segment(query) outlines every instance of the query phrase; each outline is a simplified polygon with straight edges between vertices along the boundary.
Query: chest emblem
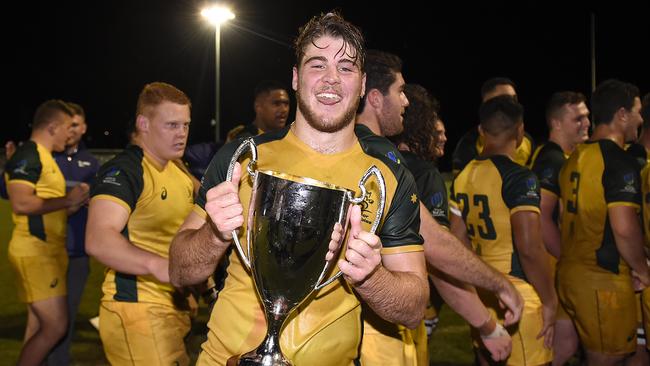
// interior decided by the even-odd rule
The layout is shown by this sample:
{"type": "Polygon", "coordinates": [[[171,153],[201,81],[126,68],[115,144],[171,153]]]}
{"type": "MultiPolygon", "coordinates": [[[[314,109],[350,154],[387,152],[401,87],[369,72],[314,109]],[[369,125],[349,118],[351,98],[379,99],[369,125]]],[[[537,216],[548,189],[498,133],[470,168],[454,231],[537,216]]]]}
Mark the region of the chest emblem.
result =
{"type": "Polygon", "coordinates": [[[165,187],[163,187],[161,193],[161,198],[162,200],[166,200],[167,196],[167,191],[165,187]]]}

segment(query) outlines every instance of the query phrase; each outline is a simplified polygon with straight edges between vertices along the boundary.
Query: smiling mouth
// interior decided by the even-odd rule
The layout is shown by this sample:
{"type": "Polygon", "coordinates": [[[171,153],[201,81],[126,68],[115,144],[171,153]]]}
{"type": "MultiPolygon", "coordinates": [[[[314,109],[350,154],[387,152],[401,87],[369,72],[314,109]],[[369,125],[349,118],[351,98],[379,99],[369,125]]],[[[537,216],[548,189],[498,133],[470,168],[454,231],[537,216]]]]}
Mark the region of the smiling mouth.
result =
{"type": "Polygon", "coordinates": [[[337,103],[341,101],[343,99],[342,98],[339,94],[330,92],[322,92],[316,94],[316,97],[319,102],[328,105],[332,105],[337,103]]]}

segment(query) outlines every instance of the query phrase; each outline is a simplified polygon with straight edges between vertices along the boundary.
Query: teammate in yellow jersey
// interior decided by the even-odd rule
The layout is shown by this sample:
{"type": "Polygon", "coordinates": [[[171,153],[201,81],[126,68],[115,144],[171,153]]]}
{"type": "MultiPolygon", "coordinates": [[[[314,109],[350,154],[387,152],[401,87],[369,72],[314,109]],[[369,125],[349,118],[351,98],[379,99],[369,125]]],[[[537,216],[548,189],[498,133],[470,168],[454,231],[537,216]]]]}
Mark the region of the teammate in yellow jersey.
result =
{"type": "Polygon", "coordinates": [[[638,88],[630,84],[611,79],[601,83],[592,94],[591,105],[593,120],[595,127],[591,140],[578,146],[561,169],[559,181],[561,195],[560,200],[563,209],[561,217],[561,253],[557,268],[557,288],[560,301],[576,326],[581,344],[586,351],[588,365],[611,365],[620,364],[624,358],[635,350],[637,322],[636,307],[632,278],[646,286],[650,283],[650,277],[644,255],[642,234],[637,212],[641,203],[639,174],[633,158],[623,150],[625,141],[634,141],[642,121],[639,111],[641,106],[638,88]]]}
{"type": "MultiPolygon", "coordinates": [[[[480,277],[491,291],[498,292],[517,317],[509,322],[518,320],[521,309],[521,298],[514,288],[505,278],[489,268],[468,250],[444,228],[448,226],[447,211],[447,191],[437,170],[432,171],[429,166],[423,167],[408,152],[399,158],[415,176],[421,201],[420,214],[421,219],[420,232],[425,238],[425,252],[429,265],[445,271],[457,278],[475,284],[480,277]],[[439,181],[436,188],[432,186],[431,181],[439,181]],[[439,203],[433,204],[432,199],[439,203]]],[[[394,137],[398,134],[418,135],[421,141],[434,134],[432,126],[417,126],[427,128],[429,132],[405,131],[402,114],[409,115],[411,120],[416,119],[411,113],[417,113],[425,109],[429,115],[419,116],[420,119],[435,119],[436,114],[431,108],[423,108],[423,100],[416,98],[412,107],[405,95],[405,86],[401,60],[398,56],[378,50],[369,50],[366,59],[366,94],[362,100],[357,116],[357,124],[366,126],[377,135],[394,137]]],[[[362,348],[362,365],[396,365],[423,364],[428,362],[428,347],[426,335],[422,326],[414,333],[403,329],[399,333],[380,319],[367,317],[364,327],[364,338],[362,348]],[[401,334],[402,343],[395,342],[395,333],[401,334]],[[405,355],[418,355],[414,359],[405,355]]],[[[433,280],[454,310],[460,313],[473,326],[481,329],[485,343],[496,361],[506,358],[510,352],[511,344],[509,335],[491,316],[472,290],[466,291],[461,283],[454,285],[435,276],[433,280]]],[[[400,150],[412,146],[411,139],[397,140],[409,143],[400,144],[400,150]]],[[[422,150],[429,151],[433,148],[427,139],[422,150]]]]}
{"type": "MultiPolygon", "coordinates": [[[[282,351],[294,364],[351,365],[358,361],[362,332],[361,303],[367,304],[380,318],[414,329],[422,319],[428,293],[425,263],[418,229],[419,223],[417,192],[413,176],[401,165],[389,157],[398,153],[388,140],[374,135],[364,128],[355,128],[354,117],[360,97],[364,95],[364,41],[360,30],[336,13],[329,13],[313,18],[303,27],[295,43],[296,59],[292,82],[298,102],[295,122],[283,130],[254,137],[258,147],[258,170],[271,170],[312,178],[352,189],[369,166],[373,163],[381,170],[386,180],[387,204],[378,235],[369,234],[370,224],[356,205],[352,210],[350,238],[338,264],[344,278],[317,292],[302,305],[300,311],[286,323],[280,335],[282,351]]],[[[208,276],[223,259],[227,265],[227,276],[211,315],[208,337],[198,361],[199,365],[214,364],[222,365],[231,357],[248,351],[261,343],[266,331],[263,314],[250,274],[243,266],[236,251],[230,251],[232,229],[238,229],[241,237],[246,233],[248,201],[252,188],[247,172],[238,164],[233,175],[233,183],[225,181],[227,166],[238,143],[226,144],[215,157],[204,177],[197,204],[174,239],[170,252],[170,276],[175,285],[192,284],[208,276]]],[[[377,209],[377,199],[364,206],[363,214],[370,219],[377,209]]],[[[373,198],[378,194],[375,185],[370,185],[373,198]]],[[[247,165],[247,158],[242,160],[242,166],[247,165]]]]}
{"type": "MultiPolygon", "coordinates": [[[[549,132],[549,140],[535,151],[531,165],[531,169],[537,176],[540,182],[541,192],[541,217],[542,237],[547,250],[553,257],[552,273],[555,274],[555,264],[560,255],[561,248],[560,243],[559,213],[560,209],[558,202],[560,191],[558,180],[560,170],[565,161],[577,145],[587,140],[590,126],[589,115],[585,96],[580,93],[568,91],[554,93],[547,104],[546,113],[546,119],[549,132]]],[[[554,365],[563,365],[577,352],[579,343],[578,336],[571,320],[561,306],[559,306],[555,323],[554,352],[554,365]]]]}
{"type": "Polygon", "coordinates": [[[65,180],[52,155],[52,151],[63,151],[70,132],[73,112],[62,100],[50,100],[41,104],[35,112],[30,140],[22,144],[15,152],[5,166],[5,177],[15,225],[9,245],[9,261],[16,274],[19,299],[28,304],[28,315],[23,347],[18,360],[18,365],[35,365],[43,363],[48,353],[66,333],[68,325],[66,294],[66,274],[68,259],[65,246],[67,215],[75,212],[87,201],[88,187],[85,183],[76,186],[66,194],[65,180]]]}
{"type": "Polygon", "coordinates": [[[106,356],[111,364],[122,365],[132,364],[153,365],[189,365],[189,360],[183,338],[190,330],[190,319],[185,298],[170,285],[168,253],[171,240],[193,205],[193,188],[191,178],[173,161],[182,157],[188,135],[191,103],[185,94],[173,86],[162,82],[146,84],[139,95],[136,112],[136,132],[135,145],[131,145],[101,168],[92,189],[86,235],[87,252],[108,267],[102,289],[104,294],[100,307],[100,334],[106,356]]]}
{"type": "MultiPolygon", "coordinates": [[[[503,95],[487,100],[480,108],[480,133],[484,138],[485,146],[480,156],[469,163],[454,180],[450,199],[451,229],[454,234],[471,244],[482,259],[508,277],[524,298],[525,304],[521,321],[514,327],[509,328],[513,339],[513,350],[506,363],[510,365],[541,365],[550,362],[552,358],[553,325],[557,306],[557,300],[548,263],[548,254],[544,248],[540,230],[539,203],[540,199],[538,181],[532,172],[511,160],[523,137],[523,107],[511,96],[503,95]]],[[[493,311],[499,312],[499,307],[494,296],[480,292],[481,298],[493,311]]],[[[479,352],[479,359],[485,364],[485,356],[479,352]]]]}
{"type": "MultiPolygon", "coordinates": [[[[452,158],[452,169],[455,176],[473,159],[480,155],[484,147],[485,143],[483,136],[479,133],[478,128],[473,128],[460,138],[454,150],[452,158]]],[[[514,82],[508,78],[502,77],[496,77],[488,79],[484,82],[481,88],[481,100],[484,102],[494,97],[502,95],[508,95],[513,96],[516,100],[517,96],[514,82]]],[[[525,133],[521,144],[516,149],[515,153],[512,157],[512,160],[523,166],[527,166],[535,148],[535,144],[533,139],[529,134],[525,133]]]]}

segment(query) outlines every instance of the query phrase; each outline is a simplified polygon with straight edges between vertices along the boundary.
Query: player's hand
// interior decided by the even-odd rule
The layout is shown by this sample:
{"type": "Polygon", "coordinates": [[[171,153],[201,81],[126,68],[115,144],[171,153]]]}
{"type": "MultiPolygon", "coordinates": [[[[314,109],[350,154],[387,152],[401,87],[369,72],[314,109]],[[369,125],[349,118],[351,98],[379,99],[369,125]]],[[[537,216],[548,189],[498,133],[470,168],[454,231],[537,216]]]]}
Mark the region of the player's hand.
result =
{"type": "Polygon", "coordinates": [[[85,183],[80,183],[74,187],[66,194],[66,198],[68,201],[68,207],[75,207],[77,209],[86,203],[88,199],[89,195],[89,185],[85,183]]]}
{"type": "Polygon", "coordinates": [[[543,305],[542,307],[543,325],[542,329],[536,338],[538,339],[544,337],[544,346],[548,349],[552,349],[554,333],[554,328],[556,316],[557,302],[552,305],[543,305]]]}
{"type": "Polygon", "coordinates": [[[648,279],[644,279],[643,277],[639,275],[639,273],[634,270],[631,270],[631,275],[633,287],[636,292],[642,291],[643,290],[650,285],[648,283],[648,279]]]}
{"type": "Polygon", "coordinates": [[[500,307],[505,310],[504,325],[509,326],[519,321],[523,312],[524,304],[524,300],[520,293],[516,289],[511,282],[504,278],[503,284],[501,290],[495,294],[498,298],[500,307]]]}
{"type": "Polygon", "coordinates": [[[353,285],[361,284],[377,270],[381,265],[381,251],[382,245],[378,236],[362,230],[361,221],[361,208],[356,205],[351,208],[350,219],[350,233],[345,254],[345,259],[340,259],[338,265],[346,280],[353,285]]]}
{"type": "Polygon", "coordinates": [[[212,222],[215,233],[222,242],[227,243],[232,240],[232,231],[242,226],[244,221],[243,212],[243,207],[239,198],[239,183],[241,176],[241,166],[236,162],[232,177],[232,182],[225,181],[207,191],[206,198],[205,210],[212,222]]]}
{"type": "Polygon", "coordinates": [[[494,333],[486,336],[481,335],[481,340],[486,349],[490,352],[491,356],[494,361],[501,361],[506,360],[509,356],[512,350],[512,340],[510,336],[503,326],[497,323],[494,333]]]}
{"type": "Polygon", "coordinates": [[[336,223],[334,227],[328,247],[328,251],[325,260],[330,261],[335,256],[338,251],[340,247],[343,236],[343,231],[341,223],[336,223]]]}

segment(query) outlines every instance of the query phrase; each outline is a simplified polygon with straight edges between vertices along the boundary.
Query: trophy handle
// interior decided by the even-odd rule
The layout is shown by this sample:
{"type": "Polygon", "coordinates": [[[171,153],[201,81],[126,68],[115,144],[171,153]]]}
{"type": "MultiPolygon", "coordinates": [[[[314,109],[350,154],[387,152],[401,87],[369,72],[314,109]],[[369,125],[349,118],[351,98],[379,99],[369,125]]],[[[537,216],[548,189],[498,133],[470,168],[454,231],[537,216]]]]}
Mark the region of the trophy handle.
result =
{"type": "MultiPolygon", "coordinates": [[[[368,193],[365,187],[365,184],[370,177],[372,175],[376,176],[379,187],[379,204],[377,210],[376,215],[369,233],[374,234],[379,225],[384,212],[385,204],[386,190],[385,181],[381,172],[377,167],[373,165],[366,172],[360,180],[358,185],[361,192],[360,196],[355,198],[352,194],[352,192],[347,191],[347,199],[354,204],[359,204],[364,201],[368,193]]],[[[318,290],[328,285],[337,279],[342,275],[340,269],[335,275],[323,283],[315,286],[315,290],[318,290]]],[[[325,268],[321,277],[324,276],[325,268]]]]}
{"type": "MultiPolygon", "coordinates": [[[[249,149],[252,155],[252,158],[247,167],[248,174],[254,177],[256,173],[255,169],[257,162],[257,149],[252,137],[249,137],[242,142],[233,154],[227,172],[226,181],[232,181],[232,177],[235,165],[246,150],[249,149]]],[[[250,270],[251,266],[248,256],[245,255],[238,237],[237,230],[233,230],[232,235],[235,245],[245,266],[250,270]]],[[[249,245],[250,245],[250,238],[246,238],[249,245]]],[[[250,256],[250,247],[248,251],[250,256]]]]}

